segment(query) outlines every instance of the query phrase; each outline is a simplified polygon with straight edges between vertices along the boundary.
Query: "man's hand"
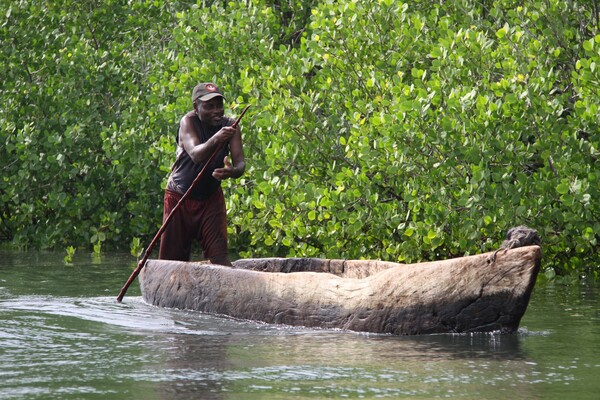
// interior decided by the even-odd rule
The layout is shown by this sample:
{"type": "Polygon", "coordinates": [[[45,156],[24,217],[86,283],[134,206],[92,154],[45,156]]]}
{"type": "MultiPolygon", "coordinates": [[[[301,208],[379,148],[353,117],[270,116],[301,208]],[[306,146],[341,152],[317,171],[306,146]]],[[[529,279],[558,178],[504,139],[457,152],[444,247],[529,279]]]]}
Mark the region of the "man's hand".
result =
{"type": "Polygon", "coordinates": [[[214,137],[219,144],[227,143],[237,132],[237,128],[232,127],[230,126],[226,126],[222,128],[214,135],[214,137]]]}
{"type": "Polygon", "coordinates": [[[224,167],[215,169],[212,175],[215,179],[221,180],[229,178],[234,178],[238,177],[238,175],[237,170],[233,167],[229,161],[227,155],[224,159],[224,167]]]}

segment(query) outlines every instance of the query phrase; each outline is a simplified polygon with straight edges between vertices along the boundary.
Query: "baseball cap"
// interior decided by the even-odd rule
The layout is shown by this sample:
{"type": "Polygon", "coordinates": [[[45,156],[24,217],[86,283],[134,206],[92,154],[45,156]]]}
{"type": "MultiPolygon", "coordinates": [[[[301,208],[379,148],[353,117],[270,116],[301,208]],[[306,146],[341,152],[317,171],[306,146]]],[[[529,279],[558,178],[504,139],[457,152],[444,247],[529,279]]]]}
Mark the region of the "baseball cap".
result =
{"type": "Polygon", "coordinates": [[[192,98],[193,102],[197,100],[203,101],[207,101],[215,97],[224,97],[221,92],[219,88],[213,83],[200,83],[194,87],[192,98]]]}

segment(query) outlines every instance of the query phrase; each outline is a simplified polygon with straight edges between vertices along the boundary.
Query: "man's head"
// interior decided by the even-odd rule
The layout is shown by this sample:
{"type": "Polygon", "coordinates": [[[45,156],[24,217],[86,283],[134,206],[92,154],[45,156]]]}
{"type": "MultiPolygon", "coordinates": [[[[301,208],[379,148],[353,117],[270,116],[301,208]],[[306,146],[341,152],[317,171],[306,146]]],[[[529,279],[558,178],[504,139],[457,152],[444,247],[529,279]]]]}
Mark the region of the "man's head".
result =
{"type": "Polygon", "coordinates": [[[195,110],[200,120],[212,126],[219,127],[221,126],[224,113],[224,108],[223,103],[224,97],[218,87],[212,83],[201,83],[194,87],[192,98],[195,110]]]}

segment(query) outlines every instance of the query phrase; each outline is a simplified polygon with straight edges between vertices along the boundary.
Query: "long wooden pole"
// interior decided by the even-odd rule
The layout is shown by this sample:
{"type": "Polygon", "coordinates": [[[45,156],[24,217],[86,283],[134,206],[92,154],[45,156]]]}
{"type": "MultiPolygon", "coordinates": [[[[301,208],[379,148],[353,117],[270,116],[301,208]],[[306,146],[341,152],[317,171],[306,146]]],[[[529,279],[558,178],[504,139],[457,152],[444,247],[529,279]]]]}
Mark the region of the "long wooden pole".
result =
{"type": "MultiPolygon", "coordinates": [[[[222,145],[219,145],[205,164],[205,165],[194,180],[188,189],[180,199],[176,205],[171,211],[156,234],[145,252],[143,257],[121,290],[117,298],[117,302],[121,302],[127,290],[133,281],[139,274],[141,270],[145,265],[156,243],[166,228],[166,227],[171,220],[174,214],[183,202],[189,195],[193,189],[201,179],[211,162],[221,150],[222,145]]],[[[231,126],[235,128],[250,106],[248,104],[236,120],[231,126]]]]}

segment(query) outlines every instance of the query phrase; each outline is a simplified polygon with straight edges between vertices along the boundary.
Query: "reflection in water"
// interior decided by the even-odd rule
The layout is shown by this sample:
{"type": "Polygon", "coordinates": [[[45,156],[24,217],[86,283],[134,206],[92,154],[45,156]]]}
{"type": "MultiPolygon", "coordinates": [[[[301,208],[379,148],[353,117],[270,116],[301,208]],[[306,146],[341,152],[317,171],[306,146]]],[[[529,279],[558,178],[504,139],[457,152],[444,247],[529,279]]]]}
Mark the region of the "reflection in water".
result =
{"type": "Polygon", "coordinates": [[[39,258],[40,266],[17,260],[0,266],[0,398],[129,398],[160,399],[315,398],[336,397],[364,398],[449,397],[499,399],[526,398],[587,398],[585,394],[598,393],[600,327],[597,298],[594,294],[535,293],[521,329],[514,335],[472,334],[404,337],[269,325],[178,310],[161,309],[145,304],[132,288],[123,303],[116,303],[116,295],[131,271],[128,264],[120,262],[95,264],[87,262],[65,267],[62,262],[39,258]]]}
{"type": "MultiPolygon", "coordinates": [[[[518,353],[519,336],[480,335],[458,336],[441,335],[436,337],[399,337],[289,328],[262,327],[253,329],[249,335],[229,335],[225,338],[207,338],[203,340],[187,335],[178,335],[173,338],[173,347],[169,349],[169,374],[175,380],[162,382],[162,391],[170,396],[179,392],[184,394],[201,384],[208,392],[219,392],[226,388],[235,392],[244,390],[262,393],[272,391],[311,393],[325,395],[357,395],[361,392],[382,395],[423,395],[434,393],[441,395],[456,385],[485,386],[489,380],[489,370],[497,373],[502,369],[501,364],[507,360],[515,361],[525,356],[518,353]],[[430,386],[436,382],[436,390],[430,386]]],[[[510,382],[521,395],[526,395],[531,389],[527,384],[514,382],[517,375],[531,374],[531,366],[524,361],[501,373],[505,375],[499,382],[506,384],[510,382]]]]}
{"type": "MultiPolygon", "coordinates": [[[[86,390],[82,382],[89,381],[147,382],[152,382],[152,396],[166,399],[187,398],[195,393],[213,394],[211,398],[227,398],[227,392],[302,392],[324,395],[358,395],[363,390],[371,394],[399,395],[432,393],[428,383],[437,382],[439,394],[453,385],[484,385],[483,379],[473,378],[474,371],[483,365],[495,371],[502,360],[516,360],[525,357],[519,348],[520,335],[482,334],[403,337],[269,325],[183,311],[160,309],[144,304],[139,297],[129,298],[127,303],[117,304],[112,297],[75,298],[44,296],[26,296],[1,301],[2,314],[13,322],[9,324],[10,338],[0,336],[6,365],[18,366],[10,377],[5,366],[1,369],[5,387],[18,387],[27,379],[30,392],[45,387],[50,395],[53,386],[67,386],[76,391],[86,390]],[[457,360],[469,360],[461,365],[457,360]]],[[[96,386],[93,393],[109,393],[115,389],[104,388],[96,386]]]]}

